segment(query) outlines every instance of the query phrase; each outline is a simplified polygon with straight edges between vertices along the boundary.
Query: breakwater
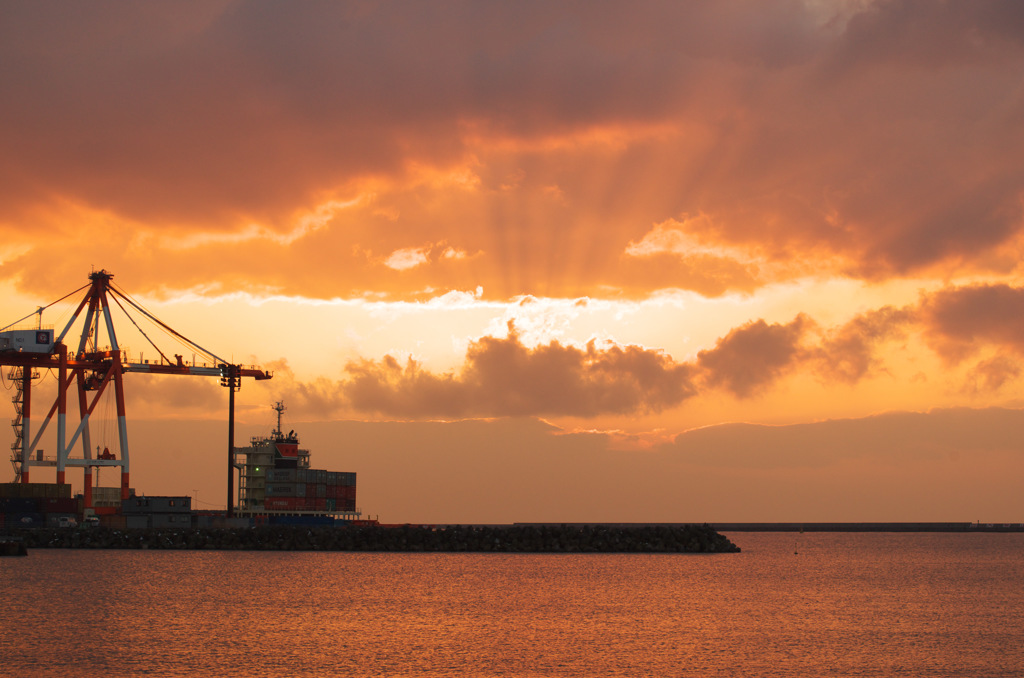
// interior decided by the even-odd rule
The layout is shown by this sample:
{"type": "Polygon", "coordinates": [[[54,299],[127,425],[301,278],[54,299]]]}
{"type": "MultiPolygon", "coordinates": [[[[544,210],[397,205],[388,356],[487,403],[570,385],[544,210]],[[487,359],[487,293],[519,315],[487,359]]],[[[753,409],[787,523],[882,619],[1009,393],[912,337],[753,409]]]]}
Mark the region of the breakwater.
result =
{"type": "Polygon", "coordinates": [[[590,553],[733,553],[741,550],[729,540],[707,525],[642,526],[556,526],[552,525],[470,526],[407,526],[377,526],[317,527],[275,526],[229,529],[154,528],[133,530],[117,530],[104,528],[19,530],[16,534],[30,548],[133,549],[183,549],[314,551],[590,553]]]}
{"type": "Polygon", "coordinates": [[[911,522],[813,523],[711,523],[714,529],[725,532],[1024,532],[1024,523],[911,522]]]}

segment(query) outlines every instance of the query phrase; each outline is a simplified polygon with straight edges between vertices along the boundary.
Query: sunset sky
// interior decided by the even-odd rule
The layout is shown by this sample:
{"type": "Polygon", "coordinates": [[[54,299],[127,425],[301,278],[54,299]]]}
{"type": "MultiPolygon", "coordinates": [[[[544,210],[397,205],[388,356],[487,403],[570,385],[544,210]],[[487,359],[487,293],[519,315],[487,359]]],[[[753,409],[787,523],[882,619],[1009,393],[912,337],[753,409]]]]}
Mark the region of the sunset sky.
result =
{"type": "MultiPolygon", "coordinates": [[[[179,332],[223,357],[274,371],[273,381],[246,381],[238,395],[239,439],[271,430],[277,399],[318,467],[359,473],[359,507],[386,522],[890,520],[1024,522],[1024,4],[1015,0],[721,0],[714,2],[201,2],[7,2],[0,7],[0,325],[11,324],[87,283],[90,270],[106,269],[118,286],[179,332]]],[[[227,394],[214,378],[127,376],[133,487],[149,494],[194,494],[204,509],[223,505],[227,394]]],[[[125,322],[123,342],[135,356],[150,350],[125,322]]],[[[66,303],[44,311],[43,324],[63,328],[66,303]]]]}

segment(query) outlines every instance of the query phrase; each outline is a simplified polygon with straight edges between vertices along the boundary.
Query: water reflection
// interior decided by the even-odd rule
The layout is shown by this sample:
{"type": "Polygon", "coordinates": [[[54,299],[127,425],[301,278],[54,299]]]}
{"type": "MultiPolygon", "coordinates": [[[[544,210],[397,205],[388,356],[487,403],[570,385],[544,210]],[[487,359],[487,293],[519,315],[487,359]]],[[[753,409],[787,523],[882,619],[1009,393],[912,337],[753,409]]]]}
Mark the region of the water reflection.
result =
{"type": "Polygon", "coordinates": [[[342,675],[363,676],[820,675],[824,674],[991,675],[1024,668],[1019,610],[1024,608],[1024,535],[899,534],[803,534],[795,556],[792,534],[733,534],[744,553],[721,555],[416,554],[102,551],[33,551],[29,557],[3,562],[0,641],[5,657],[4,671],[24,675],[342,675]]]}

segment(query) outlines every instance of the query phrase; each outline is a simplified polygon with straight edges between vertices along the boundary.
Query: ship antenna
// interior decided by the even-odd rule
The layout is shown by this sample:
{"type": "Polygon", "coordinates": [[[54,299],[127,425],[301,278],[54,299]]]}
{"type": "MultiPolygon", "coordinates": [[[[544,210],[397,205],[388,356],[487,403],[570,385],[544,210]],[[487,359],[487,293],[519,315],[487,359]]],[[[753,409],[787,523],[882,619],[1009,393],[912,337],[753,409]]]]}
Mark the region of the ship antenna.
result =
{"type": "Polygon", "coordinates": [[[273,432],[276,436],[280,437],[282,435],[281,426],[281,422],[282,414],[286,409],[281,401],[279,401],[271,408],[277,412],[277,428],[273,432]]]}

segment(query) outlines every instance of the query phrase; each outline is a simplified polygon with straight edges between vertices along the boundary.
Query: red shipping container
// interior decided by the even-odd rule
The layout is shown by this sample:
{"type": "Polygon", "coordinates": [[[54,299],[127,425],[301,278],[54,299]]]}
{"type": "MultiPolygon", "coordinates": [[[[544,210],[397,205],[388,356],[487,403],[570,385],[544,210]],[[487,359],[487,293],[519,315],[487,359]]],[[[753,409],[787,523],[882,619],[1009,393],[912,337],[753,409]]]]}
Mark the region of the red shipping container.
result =
{"type": "Polygon", "coordinates": [[[326,499],[322,498],[315,499],[315,510],[322,511],[326,510],[326,499]]]}
{"type": "Polygon", "coordinates": [[[43,512],[48,513],[77,513],[79,509],[78,500],[73,498],[48,498],[39,501],[45,506],[43,512]]]}
{"type": "Polygon", "coordinates": [[[304,498],[284,497],[269,497],[265,499],[264,506],[269,510],[285,510],[289,511],[296,510],[300,502],[304,501],[304,498]]]}

